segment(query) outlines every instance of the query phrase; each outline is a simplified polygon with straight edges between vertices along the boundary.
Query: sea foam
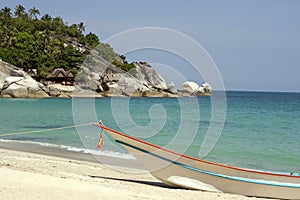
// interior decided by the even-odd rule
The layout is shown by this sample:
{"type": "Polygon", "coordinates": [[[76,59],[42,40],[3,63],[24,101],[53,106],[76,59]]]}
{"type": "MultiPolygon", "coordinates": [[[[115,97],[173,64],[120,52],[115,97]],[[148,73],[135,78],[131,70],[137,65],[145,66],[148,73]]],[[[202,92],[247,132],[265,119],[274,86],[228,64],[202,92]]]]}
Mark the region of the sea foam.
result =
{"type": "Polygon", "coordinates": [[[136,158],[130,154],[123,153],[106,150],[95,150],[82,148],[69,146],[64,145],[60,145],[42,142],[29,141],[25,141],[9,140],[0,139],[0,142],[16,143],[23,144],[31,144],[36,145],[53,148],[62,149],[69,151],[76,152],[84,153],[88,154],[104,156],[118,158],[122,159],[135,160],[136,158]]]}

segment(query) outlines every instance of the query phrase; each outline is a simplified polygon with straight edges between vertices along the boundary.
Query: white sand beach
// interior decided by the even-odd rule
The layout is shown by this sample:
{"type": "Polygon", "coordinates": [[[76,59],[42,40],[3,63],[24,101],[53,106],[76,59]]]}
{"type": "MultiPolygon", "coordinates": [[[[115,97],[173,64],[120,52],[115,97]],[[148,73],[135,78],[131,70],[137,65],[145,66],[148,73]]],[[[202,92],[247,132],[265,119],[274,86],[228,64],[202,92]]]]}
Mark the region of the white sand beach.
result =
{"type": "Polygon", "coordinates": [[[0,198],[9,200],[16,199],[65,199],[89,199],[93,200],[98,199],[185,199],[189,200],[194,199],[209,199],[213,200],[218,199],[235,199],[237,200],[258,199],[260,198],[246,197],[238,195],[197,191],[181,189],[171,188],[162,183],[146,172],[142,173],[131,173],[120,170],[119,171],[107,166],[94,162],[80,161],[72,159],[18,151],[4,149],[0,149],[0,198]]]}

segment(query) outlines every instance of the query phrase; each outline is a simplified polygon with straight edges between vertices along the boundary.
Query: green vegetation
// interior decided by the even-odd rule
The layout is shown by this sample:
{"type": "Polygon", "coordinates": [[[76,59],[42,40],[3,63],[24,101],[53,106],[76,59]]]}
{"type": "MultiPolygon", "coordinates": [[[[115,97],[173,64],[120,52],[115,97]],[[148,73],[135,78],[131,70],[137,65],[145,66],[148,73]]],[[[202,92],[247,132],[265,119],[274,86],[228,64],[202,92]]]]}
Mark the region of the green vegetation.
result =
{"type": "MultiPolygon", "coordinates": [[[[16,66],[27,70],[31,68],[37,68],[39,77],[44,78],[56,68],[63,68],[66,70],[71,70],[75,73],[77,73],[78,67],[84,61],[90,50],[95,48],[103,58],[111,62],[116,63],[116,57],[119,57],[108,44],[100,43],[98,36],[92,33],[84,34],[86,27],[83,22],[76,24],[69,25],[59,17],[53,17],[48,14],[46,14],[40,17],[40,11],[34,7],[29,9],[27,13],[26,10],[22,5],[17,5],[13,12],[11,8],[5,7],[0,10],[0,58],[3,60],[16,66]]],[[[118,66],[128,71],[130,64],[124,62],[124,64],[118,64],[118,66]]]]}
{"type": "Polygon", "coordinates": [[[129,64],[126,60],[126,57],[123,55],[122,55],[119,57],[123,60],[121,62],[117,60],[112,61],[112,65],[113,64],[118,67],[122,68],[123,70],[128,72],[134,69],[135,69],[135,65],[132,63],[129,64]]]}
{"type": "Polygon", "coordinates": [[[100,43],[95,49],[95,50],[99,52],[99,55],[105,59],[110,62],[113,62],[116,58],[118,55],[118,54],[114,52],[112,48],[107,44],[100,43]]]}

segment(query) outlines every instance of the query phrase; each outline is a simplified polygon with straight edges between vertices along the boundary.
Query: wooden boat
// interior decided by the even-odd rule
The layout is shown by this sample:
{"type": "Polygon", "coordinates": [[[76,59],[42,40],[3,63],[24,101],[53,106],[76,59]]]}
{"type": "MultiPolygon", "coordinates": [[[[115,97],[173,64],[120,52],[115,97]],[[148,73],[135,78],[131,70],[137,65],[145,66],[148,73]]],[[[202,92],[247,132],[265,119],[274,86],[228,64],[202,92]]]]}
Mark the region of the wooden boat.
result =
{"type": "Polygon", "coordinates": [[[263,171],[241,168],[219,164],[179,154],[155,145],[116,131],[106,127],[98,123],[94,125],[99,127],[109,134],[116,142],[120,144],[128,151],[136,157],[150,172],[156,178],[169,185],[198,190],[229,193],[259,197],[285,199],[300,199],[300,174],[292,173],[271,172],[263,171]]]}

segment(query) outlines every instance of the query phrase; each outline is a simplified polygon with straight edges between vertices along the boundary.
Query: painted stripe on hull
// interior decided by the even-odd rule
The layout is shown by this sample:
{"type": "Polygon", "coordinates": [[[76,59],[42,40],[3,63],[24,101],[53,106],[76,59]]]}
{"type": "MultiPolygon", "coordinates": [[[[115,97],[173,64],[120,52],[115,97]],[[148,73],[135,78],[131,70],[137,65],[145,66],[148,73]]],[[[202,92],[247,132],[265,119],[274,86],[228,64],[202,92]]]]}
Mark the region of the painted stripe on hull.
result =
{"type": "Polygon", "coordinates": [[[265,185],[281,187],[295,188],[299,188],[300,190],[300,184],[284,183],[280,182],[268,181],[262,180],[250,179],[238,177],[230,176],[217,173],[211,172],[197,168],[186,165],[182,163],[177,162],[167,158],[148,151],[124,142],[119,140],[116,140],[116,142],[129,147],[158,158],[162,160],[166,161],[181,167],[201,173],[214,176],[232,180],[245,182],[249,183],[265,185]]]}
{"type": "Polygon", "coordinates": [[[257,170],[242,168],[231,166],[226,165],[212,162],[195,158],[186,155],[180,154],[179,154],[170,150],[166,149],[163,148],[147,142],[143,141],[128,135],[114,130],[96,123],[95,125],[113,134],[114,134],[130,139],[157,149],[159,149],[172,154],[185,158],[203,163],[220,167],[225,168],[237,170],[246,172],[259,174],[266,175],[274,176],[287,177],[295,179],[300,179],[300,175],[297,173],[287,173],[273,172],[257,170]]]}

